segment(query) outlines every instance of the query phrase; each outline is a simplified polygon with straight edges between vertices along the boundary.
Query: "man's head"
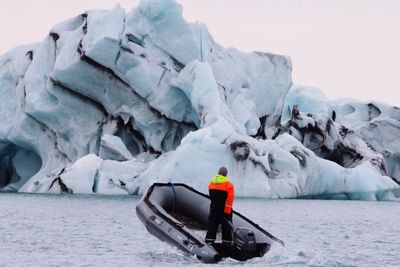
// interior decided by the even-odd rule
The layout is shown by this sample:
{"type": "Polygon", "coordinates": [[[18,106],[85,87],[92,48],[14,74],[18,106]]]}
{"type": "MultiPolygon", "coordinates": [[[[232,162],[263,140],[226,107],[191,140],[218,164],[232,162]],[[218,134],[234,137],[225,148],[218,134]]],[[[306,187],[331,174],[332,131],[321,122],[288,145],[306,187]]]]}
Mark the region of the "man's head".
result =
{"type": "Polygon", "coordinates": [[[223,166],[219,168],[218,174],[220,175],[227,176],[228,171],[226,167],[223,166]]]}

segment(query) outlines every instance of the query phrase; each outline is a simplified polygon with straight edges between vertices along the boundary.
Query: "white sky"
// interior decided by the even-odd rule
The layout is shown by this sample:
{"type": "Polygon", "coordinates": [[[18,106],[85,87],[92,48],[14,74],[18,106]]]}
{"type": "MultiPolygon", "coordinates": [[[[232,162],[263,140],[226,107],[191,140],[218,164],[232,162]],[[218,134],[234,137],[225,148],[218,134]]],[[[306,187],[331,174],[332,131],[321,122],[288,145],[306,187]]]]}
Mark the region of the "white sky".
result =
{"type": "MultiPolygon", "coordinates": [[[[177,0],[184,7],[184,17],[191,22],[198,20],[205,23],[217,42],[226,47],[234,47],[244,51],[260,51],[271,52],[290,56],[293,62],[293,79],[295,83],[315,86],[321,88],[329,98],[348,97],[366,100],[377,100],[400,107],[400,1],[396,0],[177,0]]],[[[16,45],[42,41],[53,25],[61,21],[79,14],[89,9],[111,8],[118,2],[128,10],[137,5],[138,0],[0,0],[0,55],[16,45]]]]}

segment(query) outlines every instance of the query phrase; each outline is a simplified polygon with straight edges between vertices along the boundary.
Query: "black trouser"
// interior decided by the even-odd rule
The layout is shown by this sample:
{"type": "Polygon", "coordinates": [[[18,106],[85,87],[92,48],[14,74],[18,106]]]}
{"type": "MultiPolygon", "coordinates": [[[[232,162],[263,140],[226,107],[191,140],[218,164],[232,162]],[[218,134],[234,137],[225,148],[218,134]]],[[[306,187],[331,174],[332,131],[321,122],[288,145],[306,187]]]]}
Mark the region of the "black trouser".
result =
{"type": "Polygon", "coordinates": [[[211,243],[215,242],[216,236],[218,230],[218,226],[221,225],[222,231],[222,242],[225,243],[230,244],[232,240],[232,231],[231,227],[232,217],[232,213],[228,215],[222,212],[222,214],[216,214],[211,212],[209,217],[208,224],[208,230],[206,236],[206,241],[207,243],[211,243]]]}

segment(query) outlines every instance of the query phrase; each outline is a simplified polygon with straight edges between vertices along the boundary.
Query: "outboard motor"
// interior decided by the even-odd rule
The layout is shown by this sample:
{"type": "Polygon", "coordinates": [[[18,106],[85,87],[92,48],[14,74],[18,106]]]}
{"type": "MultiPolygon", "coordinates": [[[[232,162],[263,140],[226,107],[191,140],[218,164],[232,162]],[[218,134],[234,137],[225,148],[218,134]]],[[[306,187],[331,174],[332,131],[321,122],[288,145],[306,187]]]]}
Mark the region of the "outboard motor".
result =
{"type": "Polygon", "coordinates": [[[238,228],[234,233],[233,240],[234,246],[238,253],[238,259],[243,261],[251,258],[255,256],[256,250],[256,240],[254,232],[247,228],[241,227],[243,228],[238,228]]]}

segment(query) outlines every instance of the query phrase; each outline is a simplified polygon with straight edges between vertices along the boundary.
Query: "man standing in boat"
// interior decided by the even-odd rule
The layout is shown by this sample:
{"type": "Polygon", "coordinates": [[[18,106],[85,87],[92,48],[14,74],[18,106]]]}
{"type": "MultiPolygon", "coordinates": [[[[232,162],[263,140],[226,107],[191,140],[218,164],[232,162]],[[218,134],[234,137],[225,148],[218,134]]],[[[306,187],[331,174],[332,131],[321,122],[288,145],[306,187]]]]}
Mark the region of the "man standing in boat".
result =
{"type": "Polygon", "coordinates": [[[222,231],[222,240],[223,244],[230,245],[232,240],[232,231],[231,227],[232,215],[232,207],[234,199],[234,185],[228,180],[227,175],[228,172],[226,167],[220,167],[217,175],[213,177],[208,187],[210,199],[211,199],[209,216],[208,221],[208,229],[205,242],[209,243],[213,243],[215,242],[217,230],[219,225],[221,225],[222,231]]]}

